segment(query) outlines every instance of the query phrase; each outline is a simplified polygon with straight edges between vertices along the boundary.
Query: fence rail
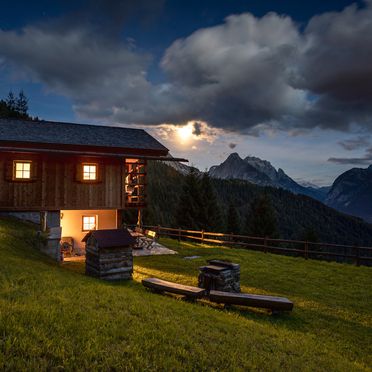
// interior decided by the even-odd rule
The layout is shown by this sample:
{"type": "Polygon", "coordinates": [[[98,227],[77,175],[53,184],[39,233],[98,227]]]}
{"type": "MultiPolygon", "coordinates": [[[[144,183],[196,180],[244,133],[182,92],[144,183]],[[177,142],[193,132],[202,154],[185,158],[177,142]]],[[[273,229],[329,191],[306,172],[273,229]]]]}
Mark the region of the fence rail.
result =
{"type": "MultiPolygon", "coordinates": [[[[240,247],[247,249],[272,253],[291,255],[302,256],[306,259],[323,259],[331,261],[354,263],[356,266],[365,265],[372,266],[372,247],[314,242],[298,240],[278,239],[231,234],[215,232],[209,232],[202,230],[188,230],[184,229],[159,226],[144,225],[143,228],[155,230],[159,236],[165,236],[178,239],[178,241],[186,239],[197,241],[201,243],[209,243],[240,247]]],[[[130,225],[127,227],[134,227],[134,225],[130,225]]]]}

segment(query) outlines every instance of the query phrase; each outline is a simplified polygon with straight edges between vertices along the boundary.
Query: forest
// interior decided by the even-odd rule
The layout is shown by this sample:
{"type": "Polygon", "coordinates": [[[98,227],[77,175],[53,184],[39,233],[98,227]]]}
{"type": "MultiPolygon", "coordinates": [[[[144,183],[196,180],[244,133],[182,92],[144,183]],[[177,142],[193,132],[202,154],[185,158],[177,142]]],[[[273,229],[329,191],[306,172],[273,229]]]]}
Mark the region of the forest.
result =
{"type": "MultiPolygon", "coordinates": [[[[148,206],[144,212],[143,224],[148,225],[159,225],[169,227],[193,229],[202,229],[209,231],[221,232],[288,239],[296,239],[341,244],[354,244],[372,246],[372,225],[358,218],[343,214],[312,198],[302,195],[296,195],[288,191],[278,188],[256,186],[246,181],[213,179],[204,174],[192,172],[188,175],[184,175],[162,162],[149,162],[148,169],[148,186],[147,190],[148,206]]],[[[127,223],[136,223],[136,211],[125,212],[124,218],[127,223]]]]}

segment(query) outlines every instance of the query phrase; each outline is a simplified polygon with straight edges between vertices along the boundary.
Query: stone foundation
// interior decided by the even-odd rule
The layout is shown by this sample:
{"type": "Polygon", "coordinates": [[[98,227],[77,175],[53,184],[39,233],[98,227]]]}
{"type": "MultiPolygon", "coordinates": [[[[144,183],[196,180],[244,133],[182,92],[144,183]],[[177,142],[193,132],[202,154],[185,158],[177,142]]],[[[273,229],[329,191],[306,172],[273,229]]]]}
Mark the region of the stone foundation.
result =
{"type": "Polygon", "coordinates": [[[241,265],[225,261],[215,260],[208,261],[209,265],[205,266],[199,268],[198,285],[201,288],[207,289],[207,291],[214,290],[227,292],[231,292],[240,293],[240,266],[241,265]]]}
{"type": "Polygon", "coordinates": [[[95,277],[105,280],[123,280],[132,278],[133,268],[133,260],[132,247],[135,241],[127,231],[117,229],[115,230],[96,230],[88,233],[84,240],[86,243],[86,274],[95,277]]]}

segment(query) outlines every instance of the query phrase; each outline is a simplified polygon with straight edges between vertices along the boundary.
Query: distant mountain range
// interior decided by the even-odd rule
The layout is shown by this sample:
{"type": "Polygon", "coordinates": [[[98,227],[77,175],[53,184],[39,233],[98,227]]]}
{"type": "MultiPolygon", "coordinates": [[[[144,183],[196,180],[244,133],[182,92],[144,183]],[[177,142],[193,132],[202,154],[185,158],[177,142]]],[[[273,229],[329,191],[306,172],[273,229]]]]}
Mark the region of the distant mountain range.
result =
{"type": "MultiPolygon", "coordinates": [[[[324,187],[317,187],[308,183],[301,183],[297,182],[290,177],[280,168],[276,170],[269,161],[263,160],[257,157],[249,156],[243,159],[236,153],[233,153],[228,156],[226,160],[219,165],[212,166],[208,172],[212,178],[223,179],[235,179],[247,181],[260,186],[268,186],[285,189],[295,194],[300,194],[308,196],[320,201],[327,205],[344,213],[350,214],[362,218],[366,221],[372,223],[372,165],[366,169],[360,168],[354,168],[342,174],[334,181],[333,185],[324,187]]],[[[182,164],[174,162],[167,163],[184,175],[188,173],[192,167],[182,164]]]]}
{"type": "Polygon", "coordinates": [[[321,201],[324,201],[327,195],[328,188],[319,188],[308,186],[302,186],[290,177],[280,168],[277,170],[273,167],[271,163],[256,157],[250,156],[243,159],[236,153],[231,153],[224,162],[219,165],[212,166],[209,171],[209,175],[214,178],[225,179],[238,179],[248,181],[257,185],[264,186],[269,186],[281,188],[292,192],[295,194],[301,194],[306,195],[321,201]]]}

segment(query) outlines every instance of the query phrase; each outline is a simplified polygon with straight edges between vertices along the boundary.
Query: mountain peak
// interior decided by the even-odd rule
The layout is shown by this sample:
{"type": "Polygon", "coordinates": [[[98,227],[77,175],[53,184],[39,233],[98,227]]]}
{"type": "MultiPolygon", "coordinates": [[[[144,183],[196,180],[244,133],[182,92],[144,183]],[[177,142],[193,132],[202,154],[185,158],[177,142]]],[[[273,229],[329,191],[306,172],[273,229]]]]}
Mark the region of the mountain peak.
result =
{"type": "Polygon", "coordinates": [[[233,153],[232,153],[228,156],[226,160],[243,160],[239,155],[239,154],[235,152],[233,153]]]}
{"type": "Polygon", "coordinates": [[[258,185],[277,187],[285,189],[297,194],[304,194],[315,198],[319,200],[323,200],[325,195],[309,189],[298,184],[292,179],[281,169],[277,171],[269,161],[253,156],[248,156],[243,159],[236,153],[231,153],[225,161],[219,165],[212,166],[209,171],[210,177],[225,179],[238,179],[245,180],[258,185]]]}

